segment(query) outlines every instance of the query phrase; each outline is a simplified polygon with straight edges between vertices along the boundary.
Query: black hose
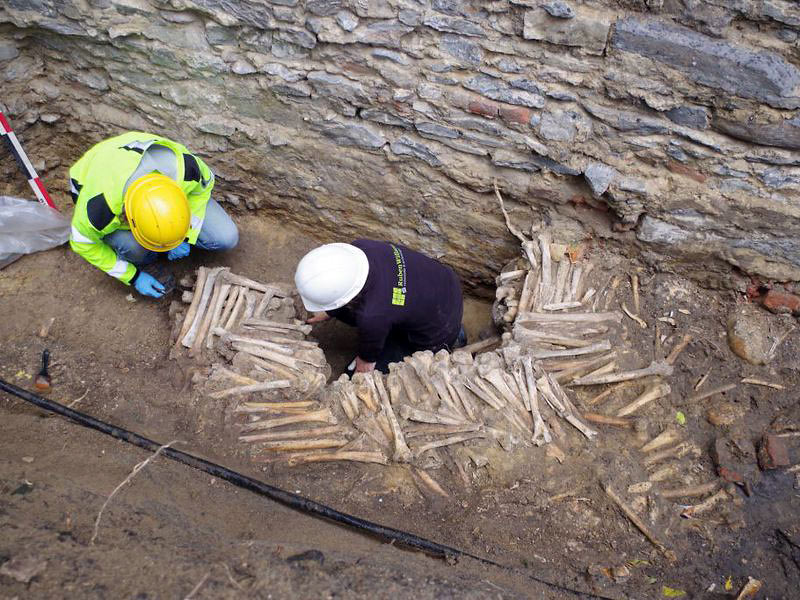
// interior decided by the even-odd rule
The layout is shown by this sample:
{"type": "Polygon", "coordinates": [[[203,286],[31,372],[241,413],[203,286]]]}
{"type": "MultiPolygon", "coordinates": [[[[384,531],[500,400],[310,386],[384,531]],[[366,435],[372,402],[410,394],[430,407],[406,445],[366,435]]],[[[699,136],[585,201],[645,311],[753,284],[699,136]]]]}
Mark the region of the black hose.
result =
{"type": "MultiPolygon", "coordinates": [[[[237,486],[257,493],[299,511],[328,519],[374,536],[382,540],[422,551],[435,557],[448,559],[465,556],[486,564],[505,569],[503,565],[471,553],[434,542],[407,532],[384,526],[337,510],[297,494],[286,491],[246,476],[214,463],[170,447],[162,448],[161,454],[171,459],[227,481],[237,486]]],[[[83,426],[94,429],[131,444],[154,452],[160,448],[161,444],[130,431],[107,423],[4,381],[0,378],[0,389],[10,394],[44,409],[64,416],[83,426]]],[[[529,578],[546,585],[576,595],[599,597],[591,593],[572,589],[526,573],[529,578]]]]}

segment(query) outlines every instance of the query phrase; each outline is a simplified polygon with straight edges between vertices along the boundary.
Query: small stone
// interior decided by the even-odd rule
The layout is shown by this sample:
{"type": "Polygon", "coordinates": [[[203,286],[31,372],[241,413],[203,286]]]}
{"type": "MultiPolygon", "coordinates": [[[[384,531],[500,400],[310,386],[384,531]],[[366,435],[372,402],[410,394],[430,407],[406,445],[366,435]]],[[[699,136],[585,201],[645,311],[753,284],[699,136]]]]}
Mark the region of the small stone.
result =
{"type": "Polygon", "coordinates": [[[591,163],[584,171],[584,177],[592,190],[593,194],[597,197],[601,196],[608,188],[611,183],[619,174],[616,170],[602,163],[591,163]]]}
{"type": "Polygon", "coordinates": [[[767,470],[790,466],[789,453],[784,440],[776,435],[769,434],[765,434],[759,442],[758,453],[758,462],[762,470],[767,470]]]}
{"type": "Polygon", "coordinates": [[[728,402],[723,402],[714,407],[709,408],[707,412],[707,419],[713,426],[729,426],[743,417],[746,412],[746,408],[739,404],[728,402]]]}
{"type": "Polygon", "coordinates": [[[34,462],[34,457],[27,456],[23,456],[21,460],[26,463],[30,463],[34,462]]]}
{"type": "Polygon", "coordinates": [[[571,19],[575,17],[575,12],[571,7],[561,0],[554,0],[547,3],[542,6],[552,17],[566,19],[571,19]]]}
{"type": "Polygon", "coordinates": [[[352,13],[348,11],[339,11],[336,15],[336,20],[340,27],[346,31],[351,32],[358,26],[359,20],[357,16],[352,13]]]}
{"type": "Polygon", "coordinates": [[[37,575],[45,569],[46,565],[46,561],[36,557],[14,557],[0,567],[0,575],[5,575],[21,583],[28,583],[37,575]]]}
{"type": "Polygon", "coordinates": [[[753,305],[743,303],[729,318],[727,324],[728,343],[732,351],[741,358],[752,364],[761,365],[769,363],[773,358],[771,351],[772,341],[769,337],[769,324],[767,315],[753,305]]]}
{"type": "Polygon", "coordinates": [[[764,307],[774,313],[800,315],[800,296],[774,289],[772,289],[767,292],[762,301],[764,307]]]}
{"type": "Polygon", "coordinates": [[[132,294],[128,294],[125,299],[126,299],[127,302],[133,303],[137,302],[137,300],[132,294]]]}
{"type": "Polygon", "coordinates": [[[710,452],[711,457],[715,465],[718,475],[726,481],[742,485],[747,484],[753,484],[759,475],[756,465],[756,450],[750,439],[742,438],[719,437],[714,440],[710,452]]]}

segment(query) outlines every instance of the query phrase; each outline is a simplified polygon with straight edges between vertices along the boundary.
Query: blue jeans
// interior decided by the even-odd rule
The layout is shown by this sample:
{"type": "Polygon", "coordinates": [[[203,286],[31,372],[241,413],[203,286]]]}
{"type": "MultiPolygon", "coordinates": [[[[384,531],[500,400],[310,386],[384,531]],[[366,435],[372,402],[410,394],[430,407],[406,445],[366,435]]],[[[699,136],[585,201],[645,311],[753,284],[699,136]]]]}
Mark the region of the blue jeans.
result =
{"type": "MultiPolygon", "coordinates": [[[[236,225],[225,211],[214,199],[208,201],[204,222],[195,245],[202,249],[216,251],[228,250],[234,248],[238,243],[239,234],[236,225]]],[[[140,245],[135,239],[130,231],[126,229],[119,229],[105,236],[102,240],[115,250],[119,258],[137,265],[147,265],[156,260],[161,253],[148,250],[140,245]]]]}

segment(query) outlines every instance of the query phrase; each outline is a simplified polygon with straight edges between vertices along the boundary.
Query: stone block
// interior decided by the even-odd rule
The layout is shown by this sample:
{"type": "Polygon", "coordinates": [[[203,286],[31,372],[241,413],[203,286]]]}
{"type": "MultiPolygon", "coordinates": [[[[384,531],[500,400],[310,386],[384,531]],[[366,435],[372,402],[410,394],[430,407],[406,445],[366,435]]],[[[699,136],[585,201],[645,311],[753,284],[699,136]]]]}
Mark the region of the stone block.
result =
{"type": "Polygon", "coordinates": [[[420,122],[415,123],[415,127],[418,132],[424,136],[440,137],[453,139],[459,137],[459,132],[455,129],[430,122],[420,122]]]}
{"type": "Polygon", "coordinates": [[[709,115],[708,110],[702,107],[690,106],[681,106],[671,109],[666,112],[667,117],[676,124],[697,129],[707,129],[709,125],[709,115]]]}
{"type": "Polygon", "coordinates": [[[612,182],[619,176],[619,172],[615,169],[602,163],[592,163],[584,169],[584,177],[589,185],[594,195],[598,197],[605,193],[612,182]]]}
{"type": "Polygon", "coordinates": [[[571,19],[575,17],[575,12],[567,3],[560,0],[552,0],[542,5],[542,8],[552,17],[564,19],[571,19]]]}
{"type": "Polygon", "coordinates": [[[386,141],[381,131],[374,127],[366,124],[343,122],[325,123],[320,130],[322,134],[331,139],[339,145],[357,147],[368,149],[376,149],[382,147],[386,141]]]}
{"type": "Polygon", "coordinates": [[[404,136],[392,142],[389,147],[392,153],[399,156],[411,156],[422,160],[433,167],[441,166],[442,163],[435,152],[427,146],[408,137],[404,136]]]}
{"type": "Polygon", "coordinates": [[[460,60],[463,64],[475,66],[481,64],[483,57],[483,51],[479,44],[459,36],[450,34],[442,35],[440,42],[440,49],[450,55],[460,60]]]}
{"type": "Polygon", "coordinates": [[[742,304],[729,317],[727,321],[727,334],[729,346],[736,355],[752,364],[759,365],[768,364],[774,357],[771,351],[772,341],[770,334],[770,324],[766,314],[755,306],[748,304],[742,304]]]}
{"type": "Polygon", "coordinates": [[[341,28],[348,32],[352,32],[359,24],[359,20],[357,16],[352,13],[348,11],[339,11],[336,15],[336,20],[341,28]]]}
{"type": "Polygon", "coordinates": [[[687,28],[664,21],[632,17],[617,22],[612,39],[613,48],[644,56],[678,69],[683,75],[698,83],[736,96],[758,100],[780,108],[800,108],[800,70],[778,54],[767,51],[758,51],[723,40],[715,39],[687,28]]]}
{"type": "Polygon", "coordinates": [[[765,434],[760,440],[758,448],[758,462],[762,470],[770,470],[790,466],[789,452],[784,439],[772,434],[765,434]]]}
{"type": "Polygon", "coordinates": [[[772,146],[796,150],[800,150],[800,117],[767,122],[760,120],[757,115],[744,115],[735,120],[718,117],[713,120],[713,128],[738,139],[766,146],[772,146]]]}
{"type": "Polygon", "coordinates": [[[544,9],[526,11],[524,18],[523,36],[525,39],[543,41],[554,44],[581,48],[590,54],[602,55],[605,49],[611,24],[607,14],[586,9],[581,9],[572,19],[566,19],[553,17],[544,9]]]}
{"type": "Polygon", "coordinates": [[[518,90],[511,87],[501,79],[484,75],[479,75],[469,79],[463,84],[466,89],[479,93],[493,100],[500,102],[533,108],[542,108],[545,104],[545,98],[538,93],[522,90],[518,90]]]}
{"type": "Polygon", "coordinates": [[[485,37],[485,33],[479,24],[460,18],[437,15],[431,15],[423,19],[423,25],[441,32],[450,33],[473,37],[485,37]]]}
{"type": "Polygon", "coordinates": [[[531,118],[532,113],[529,109],[522,107],[513,107],[499,106],[498,115],[504,120],[509,122],[523,125],[527,125],[531,118]]]}

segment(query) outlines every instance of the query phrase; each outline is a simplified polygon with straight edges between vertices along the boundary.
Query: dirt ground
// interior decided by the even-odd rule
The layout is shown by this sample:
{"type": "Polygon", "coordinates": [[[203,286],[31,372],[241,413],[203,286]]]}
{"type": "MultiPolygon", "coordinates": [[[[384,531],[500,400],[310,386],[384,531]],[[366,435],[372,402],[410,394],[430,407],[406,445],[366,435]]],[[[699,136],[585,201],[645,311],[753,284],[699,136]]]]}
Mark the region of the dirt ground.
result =
{"type": "MultiPolygon", "coordinates": [[[[194,405],[185,367],[167,358],[170,323],[167,301],[148,301],[83,262],[65,247],[22,258],[0,272],[0,378],[30,390],[43,348],[51,350],[54,388],[48,397],[161,442],[178,440],[176,447],[350,513],[463,549],[510,567],[507,571],[465,559],[453,565],[383,543],[294,511],[161,457],[153,461],[116,494],[102,515],[93,544],[94,523],[105,499],[149,453],[40,411],[21,401],[0,393],[0,570],[26,558],[39,568],[27,584],[0,573],[0,598],[231,598],[235,597],[518,598],[734,598],[750,576],[765,584],[757,598],[796,598],[800,583],[800,474],[779,470],[753,474],[750,491],[731,484],[731,499],[693,519],[680,519],[676,503],[656,507],[666,514],[657,533],[675,556],[672,561],[645,539],[609,500],[599,484],[610,481],[618,490],[647,477],[639,461],[637,432],[600,426],[599,440],[568,446],[563,464],[538,449],[522,468],[484,475],[476,487],[437,501],[409,494],[377,465],[255,466],[213,428],[199,426],[197,416],[208,410],[194,405]],[[532,576],[585,592],[580,596],[533,580],[532,576]],[[51,318],[56,318],[45,340],[37,334],[51,318]]],[[[650,405],[643,420],[648,438],[674,424],[679,410],[686,418],[680,429],[703,450],[687,468],[687,479],[713,478],[715,468],[708,451],[715,437],[739,434],[755,442],[777,417],[797,423],[800,333],[789,334],[768,366],[749,366],[729,350],[725,333],[727,316],[743,299],[728,293],[704,291],[670,274],[642,272],[642,315],[651,325],[646,331],[625,320],[623,367],[641,366],[653,359],[653,322],[670,313],[676,326],[664,324],[667,351],[684,332],[694,337],[677,362],[670,395],[650,405]],[[709,372],[705,389],[751,377],[783,385],[784,389],[740,384],[728,392],[690,403],[696,382],[709,372]],[[733,424],[715,426],[708,421],[708,409],[730,407],[739,415],[733,424]]],[[[289,281],[299,256],[318,243],[281,222],[240,216],[241,247],[225,256],[197,251],[172,267],[178,277],[203,265],[227,265],[235,272],[264,281],[289,281]]],[[[328,322],[315,330],[336,375],[352,359],[356,343],[351,329],[328,322]]],[[[471,342],[487,332],[490,304],[468,299],[465,319],[471,342]]],[[[628,274],[638,265],[597,248],[599,282],[613,272],[628,274]]],[[[642,390],[634,384],[610,401],[619,407],[642,390]]],[[[795,464],[798,460],[797,437],[786,437],[795,464]]],[[[627,279],[617,294],[630,305],[627,279]]],[[[791,317],[769,316],[776,324],[790,326],[791,317]]]]}

